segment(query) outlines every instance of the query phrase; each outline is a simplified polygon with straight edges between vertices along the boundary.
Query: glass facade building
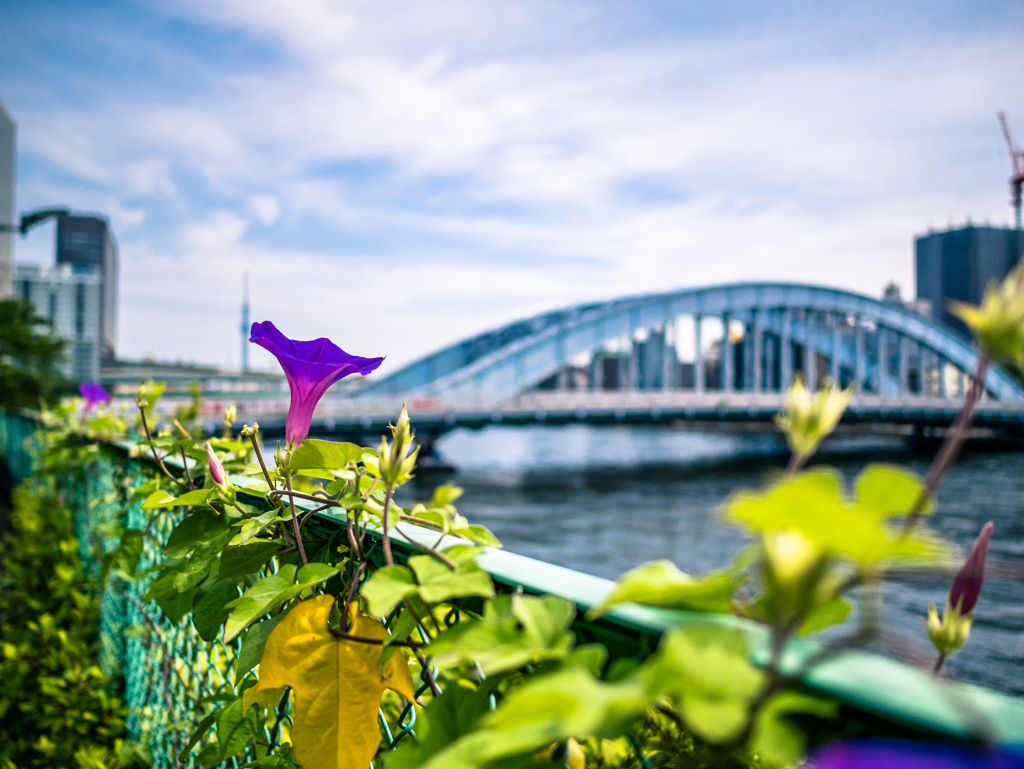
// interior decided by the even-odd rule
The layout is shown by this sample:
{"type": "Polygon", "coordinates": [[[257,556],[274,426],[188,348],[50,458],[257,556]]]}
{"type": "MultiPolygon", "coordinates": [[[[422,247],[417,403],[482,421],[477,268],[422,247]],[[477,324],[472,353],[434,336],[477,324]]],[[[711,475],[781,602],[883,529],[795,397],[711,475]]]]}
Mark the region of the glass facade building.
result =
{"type": "Polygon", "coordinates": [[[968,336],[966,325],[949,310],[951,299],[980,305],[986,287],[990,282],[1002,280],[1024,253],[1024,233],[1016,229],[969,225],[963,228],[931,233],[915,238],[917,300],[930,303],[931,315],[968,336]]]}
{"type": "Polygon", "coordinates": [[[67,356],[61,371],[69,378],[83,382],[98,382],[100,377],[102,282],[99,270],[77,270],[70,264],[51,266],[32,264],[16,264],[14,268],[14,296],[32,303],[38,315],[50,321],[54,333],[68,341],[67,356]]]}
{"type": "Polygon", "coordinates": [[[58,266],[68,266],[74,274],[94,274],[98,276],[101,288],[97,310],[99,326],[99,354],[102,360],[109,361],[115,359],[116,347],[118,304],[118,252],[109,223],[104,217],[63,214],[57,218],[56,239],[56,261],[58,266]]]}

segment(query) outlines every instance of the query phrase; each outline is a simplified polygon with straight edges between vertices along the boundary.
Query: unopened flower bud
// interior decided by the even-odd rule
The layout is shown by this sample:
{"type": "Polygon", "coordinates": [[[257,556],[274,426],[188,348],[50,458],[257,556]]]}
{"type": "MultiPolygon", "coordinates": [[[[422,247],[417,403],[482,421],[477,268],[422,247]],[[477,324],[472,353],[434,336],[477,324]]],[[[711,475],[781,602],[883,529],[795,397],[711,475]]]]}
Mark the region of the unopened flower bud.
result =
{"type": "Polygon", "coordinates": [[[206,447],[209,473],[212,480],[217,486],[223,489],[227,488],[226,474],[223,465],[217,457],[210,443],[207,442],[206,447]]]}
{"type": "Polygon", "coordinates": [[[976,606],[983,584],[986,559],[989,545],[994,527],[991,521],[986,524],[973,544],[963,565],[955,577],[949,596],[949,603],[958,610],[960,614],[970,614],[976,606]]]}
{"type": "Polygon", "coordinates": [[[381,479],[387,487],[393,488],[404,483],[410,479],[415,468],[419,447],[413,448],[413,434],[410,429],[409,418],[404,404],[396,425],[392,427],[393,439],[390,443],[383,436],[378,461],[378,467],[381,479]]]}
{"type": "Polygon", "coordinates": [[[820,443],[833,431],[853,396],[853,387],[840,391],[831,380],[827,380],[824,387],[813,395],[800,377],[795,377],[787,394],[783,413],[776,417],[776,422],[785,433],[790,449],[798,456],[807,457],[814,453],[820,443]]]}
{"type": "Polygon", "coordinates": [[[973,544],[963,565],[955,577],[941,620],[934,602],[929,604],[929,614],[926,624],[931,642],[939,653],[947,656],[962,647],[969,638],[974,610],[977,604],[984,580],[985,561],[994,525],[988,521],[973,544]]]}
{"type": "Polygon", "coordinates": [[[226,410],[224,417],[224,424],[226,428],[230,428],[237,419],[237,406],[233,402],[226,410]]]}
{"type": "Polygon", "coordinates": [[[1012,361],[1020,368],[1024,368],[1024,261],[1011,271],[1000,285],[993,283],[987,287],[980,307],[958,302],[951,302],[951,310],[961,318],[971,329],[980,347],[993,359],[999,361],[1012,361]]]}

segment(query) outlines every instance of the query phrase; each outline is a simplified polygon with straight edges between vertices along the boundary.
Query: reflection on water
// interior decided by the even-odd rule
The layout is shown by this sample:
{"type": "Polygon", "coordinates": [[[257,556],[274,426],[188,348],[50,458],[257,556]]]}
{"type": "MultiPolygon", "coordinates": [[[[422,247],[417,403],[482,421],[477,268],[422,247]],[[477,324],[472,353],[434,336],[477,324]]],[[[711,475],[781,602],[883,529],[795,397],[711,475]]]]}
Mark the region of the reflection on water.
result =
{"type": "MultiPolygon", "coordinates": [[[[786,459],[785,447],[776,436],[705,434],[660,428],[601,428],[575,427],[488,428],[478,432],[456,431],[438,443],[442,455],[459,469],[451,479],[467,492],[457,506],[472,522],[487,525],[511,551],[611,579],[646,560],[669,558],[692,574],[725,565],[746,539],[737,531],[718,525],[716,512],[725,498],[739,488],[762,483],[781,471],[786,459]]],[[[966,549],[988,519],[996,522],[990,557],[1024,564],[1024,453],[978,453],[965,455],[947,478],[931,525],[942,535],[966,549]]],[[[1013,693],[1024,694],[1024,584],[988,581],[977,609],[970,644],[952,658],[951,670],[961,678],[1013,693]]],[[[921,621],[930,599],[942,606],[949,585],[942,582],[888,585],[886,620],[901,633],[926,649],[928,644],[921,621]]],[[[848,439],[835,445],[827,460],[852,479],[870,459],[902,462],[923,474],[931,457],[907,454],[898,441],[848,439]]],[[[412,492],[419,498],[428,497],[430,484],[448,479],[434,476],[412,492]]]]}

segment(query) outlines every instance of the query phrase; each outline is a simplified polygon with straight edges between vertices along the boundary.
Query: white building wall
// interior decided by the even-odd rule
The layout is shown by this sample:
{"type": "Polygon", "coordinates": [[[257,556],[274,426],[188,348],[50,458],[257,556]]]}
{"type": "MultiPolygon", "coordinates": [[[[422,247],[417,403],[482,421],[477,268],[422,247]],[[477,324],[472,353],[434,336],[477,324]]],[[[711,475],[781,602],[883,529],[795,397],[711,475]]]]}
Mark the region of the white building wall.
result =
{"type": "Polygon", "coordinates": [[[71,265],[48,266],[19,264],[14,266],[14,296],[30,300],[39,316],[50,321],[55,334],[68,341],[66,362],[61,368],[65,376],[80,382],[99,382],[101,345],[100,335],[101,279],[98,272],[75,272],[71,265]]]}

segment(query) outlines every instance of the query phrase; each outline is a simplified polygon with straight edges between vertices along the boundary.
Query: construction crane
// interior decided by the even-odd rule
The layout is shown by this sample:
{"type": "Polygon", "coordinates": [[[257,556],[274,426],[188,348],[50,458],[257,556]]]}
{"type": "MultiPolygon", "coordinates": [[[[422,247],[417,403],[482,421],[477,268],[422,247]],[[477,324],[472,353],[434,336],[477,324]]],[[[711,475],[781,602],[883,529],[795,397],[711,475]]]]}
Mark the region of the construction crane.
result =
{"type": "Polygon", "coordinates": [[[1007,146],[1010,157],[1012,170],[1011,182],[1012,202],[1015,212],[1015,225],[1017,230],[1022,230],[1022,188],[1024,188],[1024,151],[1015,146],[1009,127],[1005,113],[999,112],[998,117],[1007,146]]]}

